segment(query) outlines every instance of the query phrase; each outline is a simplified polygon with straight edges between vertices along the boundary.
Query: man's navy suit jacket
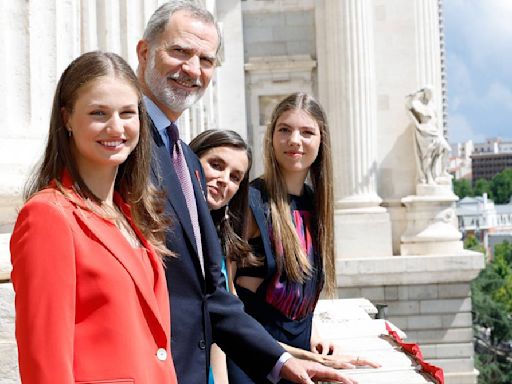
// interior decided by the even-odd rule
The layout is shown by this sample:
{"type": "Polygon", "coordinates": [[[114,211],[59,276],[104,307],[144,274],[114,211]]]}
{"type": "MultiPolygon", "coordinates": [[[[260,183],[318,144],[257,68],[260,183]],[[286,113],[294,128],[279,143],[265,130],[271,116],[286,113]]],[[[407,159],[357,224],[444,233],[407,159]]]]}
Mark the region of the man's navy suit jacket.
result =
{"type": "Polygon", "coordinates": [[[154,143],[152,150],[152,174],[154,183],[166,192],[165,212],[172,221],[166,236],[166,246],[177,255],[166,260],[166,273],[167,283],[170,294],[171,318],[171,351],[175,365],[179,383],[188,384],[207,383],[210,346],[213,341],[232,359],[257,382],[266,382],[266,377],[282,354],[284,350],[264,329],[258,322],[244,312],[241,301],[225,289],[225,281],[220,268],[222,252],[218,236],[207,205],[206,196],[207,189],[204,173],[198,158],[186,144],[182,143],[183,153],[186,159],[193,185],[197,206],[205,268],[205,276],[203,277],[197,252],[191,221],[179,180],[174,170],[169,152],[153,123],[150,122],[154,143]]]}

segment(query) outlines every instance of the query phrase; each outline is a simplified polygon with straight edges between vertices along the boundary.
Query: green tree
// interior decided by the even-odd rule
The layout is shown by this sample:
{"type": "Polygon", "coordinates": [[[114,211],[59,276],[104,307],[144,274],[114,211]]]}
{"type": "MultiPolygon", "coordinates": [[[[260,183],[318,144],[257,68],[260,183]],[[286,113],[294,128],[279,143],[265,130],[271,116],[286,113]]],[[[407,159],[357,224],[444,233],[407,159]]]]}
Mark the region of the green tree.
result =
{"type": "MultiPolygon", "coordinates": [[[[492,296],[495,301],[503,304],[507,313],[512,314],[512,244],[506,241],[504,243],[495,245],[494,269],[501,279],[502,279],[500,287],[494,291],[492,296]]],[[[512,340],[512,323],[511,326],[511,333],[510,337],[512,340]]]]}
{"type": "Polygon", "coordinates": [[[486,192],[488,196],[491,200],[493,198],[492,185],[492,183],[485,179],[481,178],[477,180],[473,189],[473,192],[475,196],[482,196],[486,192]]]}
{"type": "Polygon", "coordinates": [[[453,183],[454,193],[461,199],[462,199],[467,196],[474,196],[473,189],[469,180],[463,179],[457,179],[459,180],[454,180],[453,183]]]}
{"type": "Polygon", "coordinates": [[[478,381],[481,384],[508,384],[512,383],[512,372],[509,367],[510,363],[507,362],[503,363],[497,360],[495,356],[487,354],[476,354],[475,365],[479,372],[478,381]]]}
{"type": "Polygon", "coordinates": [[[491,186],[492,194],[493,192],[494,202],[497,204],[505,204],[509,202],[512,195],[512,167],[499,173],[492,179],[491,186]]]}
{"type": "Polygon", "coordinates": [[[466,249],[482,253],[486,253],[485,247],[481,244],[474,234],[470,233],[465,238],[463,242],[463,246],[465,250],[466,249]]]}
{"type": "MultiPolygon", "coordinates": [[[[482,384],[510,384],[512,380],[512,355],[508,355],[499,347],[505,342],[512,340],[512,244],[505,242],[495,247],[494,258],[479,275],[472,285],[473,322],[475,326],[475,333],[478,337],[482,338],[481,329],[490,329],[490,336],[488,340],[481,340],[475,358],[476,366],[480,373],[478,381],[482,384]]],[[[469,246],[476,247],[475,243],[476,239],[467,241],[469,246]]]]}

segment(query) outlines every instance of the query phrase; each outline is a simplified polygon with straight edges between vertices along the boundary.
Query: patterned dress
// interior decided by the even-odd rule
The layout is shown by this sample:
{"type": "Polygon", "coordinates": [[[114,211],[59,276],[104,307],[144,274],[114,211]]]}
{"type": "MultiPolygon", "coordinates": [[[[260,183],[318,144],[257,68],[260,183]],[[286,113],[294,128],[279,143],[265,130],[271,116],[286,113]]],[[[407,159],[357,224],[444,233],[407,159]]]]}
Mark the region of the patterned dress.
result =
{"type": "MultiPolygon", "coordinates": [[[[310,343],[313,313],[324,283],[321,257],[317,249],[316,218],[314,214],[314,196],[310,186],[304,185],[304,192],[301,196],[289,195],[289,201],[293,223],[302,246],[313,268],[312,276],[303,283],[299,283],[289,280],[284,269],[279,267],[276,256],[283,252],[281,239],[275,238],[273,233],[267,194],[262,179],[257,179],[251,183],[250,196],[250,206],[256,222],[260,231],[260,237],[251,239],[250,243],[255,253],[263,257],[264,265],[259,267],[238,268],[237,276],[250,276],[264,278],[256,293],[236,285],[238,296],[244,302],[245,311],[259,321],[263,326],[276,340],[294,347],[310,350],[310,343]]],[[[236,370],[231,362],[228,364],[231,384],[252,383],[249,379],[236,370]]]]}

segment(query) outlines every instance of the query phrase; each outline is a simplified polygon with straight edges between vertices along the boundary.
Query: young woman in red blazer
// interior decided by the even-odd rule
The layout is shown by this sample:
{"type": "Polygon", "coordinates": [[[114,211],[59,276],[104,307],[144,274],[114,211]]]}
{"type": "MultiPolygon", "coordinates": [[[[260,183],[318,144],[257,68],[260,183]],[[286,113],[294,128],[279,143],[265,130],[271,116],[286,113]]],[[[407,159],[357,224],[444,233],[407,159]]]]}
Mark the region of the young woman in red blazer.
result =
{"type": "Polygon", "coordinates": [[[170,254],[163,244],[164,223],[160,217],[161,202],[149,181],[150,139],[141,92],[134,73],[123,59],[112,53],[89,52],[74,60],[62,75],[55,93],[47,146],[41,165],[28,185],[25,196],[27,200],[18,217],[11,240],[12,278],[16,295],[16,337],[18,342],[20,374],[23,384],[88,383],[159,383],[172,384],[177,382],[170,350],[170,311],[162,258],[170,254]]]}

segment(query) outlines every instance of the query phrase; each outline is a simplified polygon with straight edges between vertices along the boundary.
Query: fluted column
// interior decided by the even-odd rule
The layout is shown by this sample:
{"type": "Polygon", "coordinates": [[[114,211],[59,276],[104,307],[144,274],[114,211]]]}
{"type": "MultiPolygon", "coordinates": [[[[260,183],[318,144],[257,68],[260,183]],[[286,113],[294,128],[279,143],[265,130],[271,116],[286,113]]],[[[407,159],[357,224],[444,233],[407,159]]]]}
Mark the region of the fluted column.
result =
{"type": "Polygon", "coordinates": [[[387,210],[380,206],[381,200],[376,191],[377,161],[376,79],[374,58],[373,5],[372,0],[321,0],[316,3],[317,48],[319,97],[328,115],[331,135],[334,166],[335,216],[335,230],[337,259],[376,257],[387,257],[392,255],[391,223],[387,210]]]}
{"type": "Polygon", "coordinates": [[[443,105],[443,84],[441,62],[440,28],[439,13],[439,0],[415,0],[414,5],[415,9],[416,43],[417,50],[416,54],[417,60],[416,70],[417,76],[417,87],[414,91],[425,85],[431,85],[434,90],[434,100],[438,114],[439,128],[442,130],[444,126],[443,105]]]}
{"type": "Polygon", "coordinates": [[[335,164],[335,188],[336,208],[381,212],[386,210],[378,205],[383,201],[376,193],[377,156],[376,85],[375,75],[372,0],[324,0],[317,4],[318,52],[318,71],[320,100],[326,109],[329,119],[335,164]]]}
{"type": "MultiPolygon", "coordinates": [[[[97,49],[115,52],[126,58],[135,70],[137,65],[136,44],[143,33],[145,24],[154,10],[165,0],[27,0],[23,1],[0,1],[0,33],[2,37],[0,49],[0,101],[4,111],[0,116],[0,191],[0,232],[8,231],[16,216],[16,206],[20,204],[22,188],[35,163],[39,158],[45,145],[53,96],[56,84],[62,72],[71,61],[82,53],[97,49]]],[[[206,121],[206,116],[216,116],[212,110],[216,107],[209,98],[190,118],[202,120],[194,123],[201,130],[214,124],[206,121]]],[[[214,4],[209,4],[211,11],[214,4]]]]}
{"type": "Polygon", "coordinates": [[[79,53],[79,7],[76,1],[45,0],[47,1],[0,1],[0,29],[2,40],[0,47],[0,101],[3,107],[3,112],[0,117],[0,180],[0,232],[8,230],[16,215],[16,207],[21,201],[20,196],[23,185],[33,165],[39,157],[45,142],[53,94],[58,76],[71,59],[79,53]]]}

